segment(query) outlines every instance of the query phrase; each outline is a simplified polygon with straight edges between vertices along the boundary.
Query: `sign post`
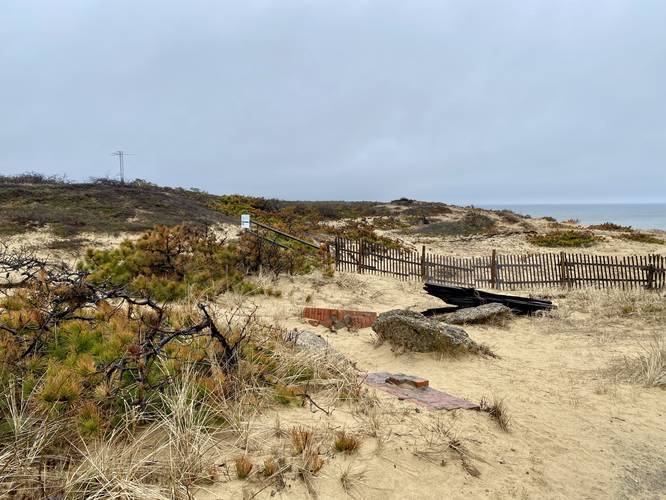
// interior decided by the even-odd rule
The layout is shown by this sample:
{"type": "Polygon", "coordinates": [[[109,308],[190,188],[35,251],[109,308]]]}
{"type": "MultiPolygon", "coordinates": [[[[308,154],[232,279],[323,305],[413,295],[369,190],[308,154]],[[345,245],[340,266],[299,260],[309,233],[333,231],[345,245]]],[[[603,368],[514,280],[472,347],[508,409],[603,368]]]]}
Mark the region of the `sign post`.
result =
{"type": "Polygon", "coordinates": [[[244,229],[250,229],[250,215],[248,214],[242,214],[241,217],[241,228],[244,229]]]}

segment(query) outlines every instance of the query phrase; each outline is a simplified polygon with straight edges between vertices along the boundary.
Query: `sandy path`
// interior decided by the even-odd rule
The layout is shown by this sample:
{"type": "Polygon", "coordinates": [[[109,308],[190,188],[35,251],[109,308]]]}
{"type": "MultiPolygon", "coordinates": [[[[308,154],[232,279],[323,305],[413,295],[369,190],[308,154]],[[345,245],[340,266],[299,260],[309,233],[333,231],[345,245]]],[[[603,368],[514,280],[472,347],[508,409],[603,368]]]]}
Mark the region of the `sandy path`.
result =
{"type": "MultiPolygon", "coordinates": [[[[431,386],[477,402],[484,396],[503,398],[513,419],[511,433],[505,433],[485,414],[472,411],[431,412],[379,392],[386,414],[391,416],[385,427],[393,433],[378,454],[376,439],[366,437],[359,453],[349,458],[335,454],[313,483],[320,498],[344,498],[339,476],[348,465],[364,472],[363,483],[356,491],[356,498],[398,499],[411,498],[663,498],[666,493],[666,462],[664,457],[666,402],[664,391],[613,382],[602,372],[615,356],[636,352],[637,346],[663,327],[652,325],[636,325],[634,321],[615,322],[595,331],[567,331],[560,322],[546,318],[516,318],[508,327],[465,327],[471,337],[492,347],[500,359],[471,357],[443,358],[427,353],[394,354],[389,345],[374,346],[372,330],[329,332],[326,328],[306,326],[298,317],[299,308],[308,300],[311,305],[348,307],[380,311],[398,307],[426,308],[439,303],[421,292],[420,285],[371,276],[339,275],[328,285],[315,276],[278,280],[283,298],[256,298],[261,314],[286,326],[318,332],[362,370],[404,372],[429,378],[431,386]],[[481,476],[473,477],[443,452],[444,466],[413,455],[416,450],[422,448],[427,426],[441,420],[461,438],[475,458],[473,462],[481,476]]],[[[350,409],[342,407],[329,417],[302,409],[276,410],[287,423],[306,422],[319,429],[348,427],[362,430],[350,409]]],[[[235,481],[217,487],[211,498],[231,498],[241,487],[253,492],[253,486],[235,481]]],[[[296,479],[287,490],[274,493],[281,498],[306,498],[308,494],[296,479]]],[[[257,498],[269,498],[270,488],[257,498]]]]}

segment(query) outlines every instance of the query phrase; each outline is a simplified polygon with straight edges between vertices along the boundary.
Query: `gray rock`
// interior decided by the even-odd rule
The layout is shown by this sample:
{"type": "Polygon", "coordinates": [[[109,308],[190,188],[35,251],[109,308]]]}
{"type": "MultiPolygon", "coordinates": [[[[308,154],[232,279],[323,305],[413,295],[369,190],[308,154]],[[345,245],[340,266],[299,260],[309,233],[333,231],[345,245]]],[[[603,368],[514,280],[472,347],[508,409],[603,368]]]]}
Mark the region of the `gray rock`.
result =
{"type": "Polygon", "coordinates": [[[488,303],[476,307],[464,308],[449,314],[439,315],[435,318],[450,324],[460,325],[464,324],[487,323],[503,324],[512,317],[512,312],[510,308],[500,303],[488,303]]]}
{"type": "Polygon", "coordinates": [[[463,329],[443,323],[437,320],[428,318],[419,313],[405,310],[392,310],[379,315],[372,327],[382,341],[387,341],[393,345],[419,352],[437,351],[453,353],[462,352],[471,352],[492,355],[491,351],[485,346],[474,342],[463,329]]]}
{"type": "Polygon", "coordinates": [[[317,349],[327,349],[329,345],[327,341],[321,336],[311,332],[305,331],[293,330],[285,333],[285,341],[294,343],[297,347],[301,347],[317,349]]]}
{"type": "Polygon", "coordinates": [[[341,353],[332,347],[324,338],[317,334],[307,331],[300,331],[295,329],[284,334],[284,340],[292,343],[298,348],[302,350],[313,351],[320,351],[326,359],[337,362],[356,366],[341,353]]]}

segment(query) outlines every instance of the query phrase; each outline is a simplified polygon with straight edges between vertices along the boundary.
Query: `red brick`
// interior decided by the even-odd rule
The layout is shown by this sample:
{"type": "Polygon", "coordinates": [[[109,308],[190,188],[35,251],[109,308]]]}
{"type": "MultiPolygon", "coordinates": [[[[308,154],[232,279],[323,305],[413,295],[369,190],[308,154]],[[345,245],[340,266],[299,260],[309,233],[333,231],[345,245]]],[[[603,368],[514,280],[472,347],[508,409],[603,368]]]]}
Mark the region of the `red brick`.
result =
{"type": "Polygon", "coordinates": [[[397,385],[407,384],[417,388],[429,387],[429,381],[426,379],[420,377],[401,374],[398,374],[390,376],[386,379],[386,383],[397,385]]]}

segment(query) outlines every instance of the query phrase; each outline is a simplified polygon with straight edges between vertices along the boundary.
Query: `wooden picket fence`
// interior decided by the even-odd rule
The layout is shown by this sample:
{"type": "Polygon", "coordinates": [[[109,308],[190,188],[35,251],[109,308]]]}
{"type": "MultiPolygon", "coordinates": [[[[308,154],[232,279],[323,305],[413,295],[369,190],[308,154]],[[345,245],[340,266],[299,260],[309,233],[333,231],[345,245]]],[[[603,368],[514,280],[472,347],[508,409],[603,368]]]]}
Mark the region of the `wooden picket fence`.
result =
{"type": "Polygon", "coordinates": [[[371,243],[337,237],[331,250],[336,270],[343,271],[393,276],[401,279],[426,281],[479,288],[506,289],[516,289],[557,286],[609,288],[607,287],[661,289],[666,288],[666,257],[659,255],[637,256],[604,256],[561,252],[557,253],[513,255],[500,254],[493,250],[491,255],[482,257],[456,257],[428,253],[423,246],[421,252],[397,249],[371,243]]]}

